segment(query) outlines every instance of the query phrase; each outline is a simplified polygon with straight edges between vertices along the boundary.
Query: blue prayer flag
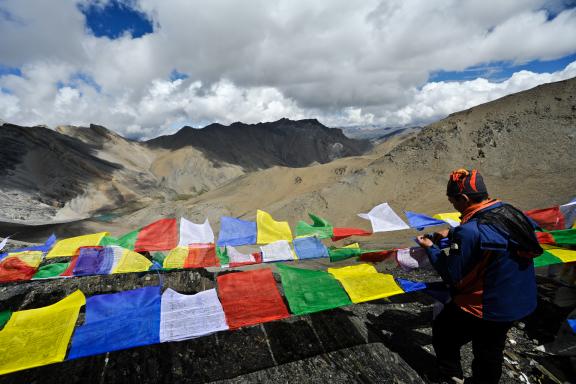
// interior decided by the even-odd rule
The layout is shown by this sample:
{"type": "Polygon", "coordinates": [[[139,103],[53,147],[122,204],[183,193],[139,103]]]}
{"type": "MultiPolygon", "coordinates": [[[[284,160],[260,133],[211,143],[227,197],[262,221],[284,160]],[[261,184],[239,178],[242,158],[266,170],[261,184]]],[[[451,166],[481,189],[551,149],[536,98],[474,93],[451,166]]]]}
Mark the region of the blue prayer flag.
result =
{"type": "Polygon", "coordinates": [[[296,238],[293,242],[295,251],[299,259],[309,259],[316,258],[329,257],[328,250],[317,237],[303,237],[301,238],[296,238]]]}
{"type": "Polygon", "coordinates": [[[421,282],[417,282],[405,279],[398,278],[396,279],[398,283],[405,292],[410,292],[415,291],[422,290],[427,288],[426,283],[421,282]]]}
{"type": "Polygon", "coordinates": [[[160,342],[159,336],[161,305],[161,294],[159,285],[111,294],[98,295],[87,298],[85,323],[76,329],[72,339],[72,343],[68,359],[72,359],[140,346],[152,344],[160,342]]]}
{"type": "Polygon", "coordinates": [[[425,215],[409,211],[405,211],[410,227],[420,230],[424,229],[426,227],[432,226],[443,225],[448,224],[444,221],[425,215]]]}
{"type": "Polygon", "coordinates": [[[221,219],[221,227],[217,244],[219,246],[224,246],[228,245],[232,246],[249,245],[256,244],[257,234],[257,227],[256,222],[247,221],[230,217],[223,216],[221,219]]]}

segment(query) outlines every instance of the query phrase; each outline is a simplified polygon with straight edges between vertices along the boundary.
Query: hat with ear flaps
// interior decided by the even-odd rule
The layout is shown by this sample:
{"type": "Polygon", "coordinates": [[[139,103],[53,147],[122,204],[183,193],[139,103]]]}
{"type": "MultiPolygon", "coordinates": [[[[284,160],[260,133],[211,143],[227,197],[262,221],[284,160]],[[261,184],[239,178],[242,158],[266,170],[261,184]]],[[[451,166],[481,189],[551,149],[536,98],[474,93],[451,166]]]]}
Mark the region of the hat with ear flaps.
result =
{"type": "Polygon", "coordinates": [[[482,177],[480,173],[475,169],[469,170],[463,169],[459,169],[452,172],[447,186],[447,196],[454,196],[464,194],[469,196],[487,194],[488,192],[482,177]]]}

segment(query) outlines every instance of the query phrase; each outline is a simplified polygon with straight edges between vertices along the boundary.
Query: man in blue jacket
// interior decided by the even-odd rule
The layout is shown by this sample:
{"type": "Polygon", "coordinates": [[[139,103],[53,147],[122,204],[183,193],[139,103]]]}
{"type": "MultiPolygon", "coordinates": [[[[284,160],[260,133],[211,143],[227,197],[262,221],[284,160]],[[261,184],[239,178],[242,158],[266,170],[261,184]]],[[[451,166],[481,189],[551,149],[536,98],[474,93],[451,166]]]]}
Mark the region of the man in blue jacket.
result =
{"type": "Polygon", "coordinates": [[[447,379],[463,379],[463,373],[460,360],[460,348],[471,340],[474,357],[472,365],[472,377],[466,380],[467,383],[498,383],[502,370],[503,351],[507,333],[513,322],[527,316],[535,310],[537,302],[536,283],[532,258],[542,253],[536,238],[532,221],[520,211],[510,205],[489,198],[482,176],[477,170],[460,169],[452,172],[447,188],[447,195],[454,208],[462,214],[460,226],[434,235],[432,239],[426,236],[419,236],[416,241],[427,250],[430,261],[444,281],[450,287],[452,299],[433,322],[433,344],[441,375],[447,379]],[[447,236],[451,245],[448,253],[440,249],[435,243],[447,236]]]}

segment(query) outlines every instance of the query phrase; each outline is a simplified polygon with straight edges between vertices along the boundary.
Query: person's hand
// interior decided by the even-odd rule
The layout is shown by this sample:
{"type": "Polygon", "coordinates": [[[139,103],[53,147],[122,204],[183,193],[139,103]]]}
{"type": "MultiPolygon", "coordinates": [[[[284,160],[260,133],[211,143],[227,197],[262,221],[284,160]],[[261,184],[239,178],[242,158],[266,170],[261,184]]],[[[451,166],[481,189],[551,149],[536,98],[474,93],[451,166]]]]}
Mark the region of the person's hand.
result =
{"type": "Polygon", "coordinates": [[[432,239],[432,240],[434,244],[438,244],[439,243],[441,239],[447,238],[449,234],[449,229],[445,229],[434,233],[432,239]]]}
{"type": "Polygon", "coordinates": [[[425,235],[421,235],[416,237],[416,241],[421,247],[426,248],[432,247],[434,244],[430,238],[423,236],[425,235]]]}

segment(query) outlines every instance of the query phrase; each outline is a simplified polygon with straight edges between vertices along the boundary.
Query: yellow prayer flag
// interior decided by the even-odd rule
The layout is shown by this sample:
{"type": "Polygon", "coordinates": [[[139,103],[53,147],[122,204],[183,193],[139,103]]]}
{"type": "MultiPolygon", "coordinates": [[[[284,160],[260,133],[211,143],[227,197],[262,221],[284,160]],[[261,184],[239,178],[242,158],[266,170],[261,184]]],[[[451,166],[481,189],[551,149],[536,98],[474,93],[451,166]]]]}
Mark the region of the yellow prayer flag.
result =
{"type": "Polygon", "coordinates": [[[353,303],[358,303],[377,299],[403,293],[404,292],[397,284],[392,276],[388,274],[378,273],[374,266],[366,264],[351,266],[340,268],[328,268],[328,272],[332,274],[337,280],[339,280],[350,297],[353,303]]]}
{"type": "Polygon", "coordinates": [[[123,254],[117,264],[112,271],[113,274],[117,273],[121,273],[140,272],[148,271],[152,263],[152,262],[142,255],[136,252],[125,249],[123,254]]]}
{"type": "Polygon", "coordinates": [[[286,222],[275,221],[269,213],[257,209],[257,244],[269,244],[281,240],[285,240],[291,242],[293,238],[289,224],[286,222]]]}
{"type": "Polygon", "coordinates": [[[355,242],[357,243],[353,243],[345,246],[342,248],[356,249],[360,249],[359,243],[355,242]]]}
{"type": "Polygon", "coordinates": [[[188,256],[189,252],[189,248],[180,246],[171,250],[162,263],[164,268],[184,268],[185,262],[188,256]]]}
{"type": "Polygon", "coordinates": [[[94,233],[96,234],[85,235],[69,238],[64,239],[57,242],[52,249],[46,256],[47,259],[52,258],[61,257],[65,257],[74,256],[78,248],[88,246],[98,246],[103,238],[110,234],[107,232],[94,233]]]}
{"type": "Polygon", "coordinates": [[[442,220],[449,222],[452,221],[458,223],[462,222],[461,221],[460,217],[462,213],[456,212],[452,212],[448,213],[441,213],[433,215],[432,217],[437,219],[442,220]]]}
{"type": "Polygon", "coordinates": [[[20,370],[63,361],[81,306],[85,304],[85,295],[78,290],[62,300],[52,305],[41,308],[14,312],[4,328],[0,333],[0,375],[20,370]]]}
{"type": "Polygon", "coordinates": [[[20,252],[9,253],[6,259],[14,257],[18,258],[29,266],[33,268],[38,268],[41,262],[42,262],[43,252],[39,251],[24,251],[20,252]]]}
{"type": "Polygon", "coordinates": [[[576,261],[576,250],[574,250],[563,248],[542,244],[541,243],[541,247],[547,252],[560,259],[565,263],[572,262],[576,261]]]}

